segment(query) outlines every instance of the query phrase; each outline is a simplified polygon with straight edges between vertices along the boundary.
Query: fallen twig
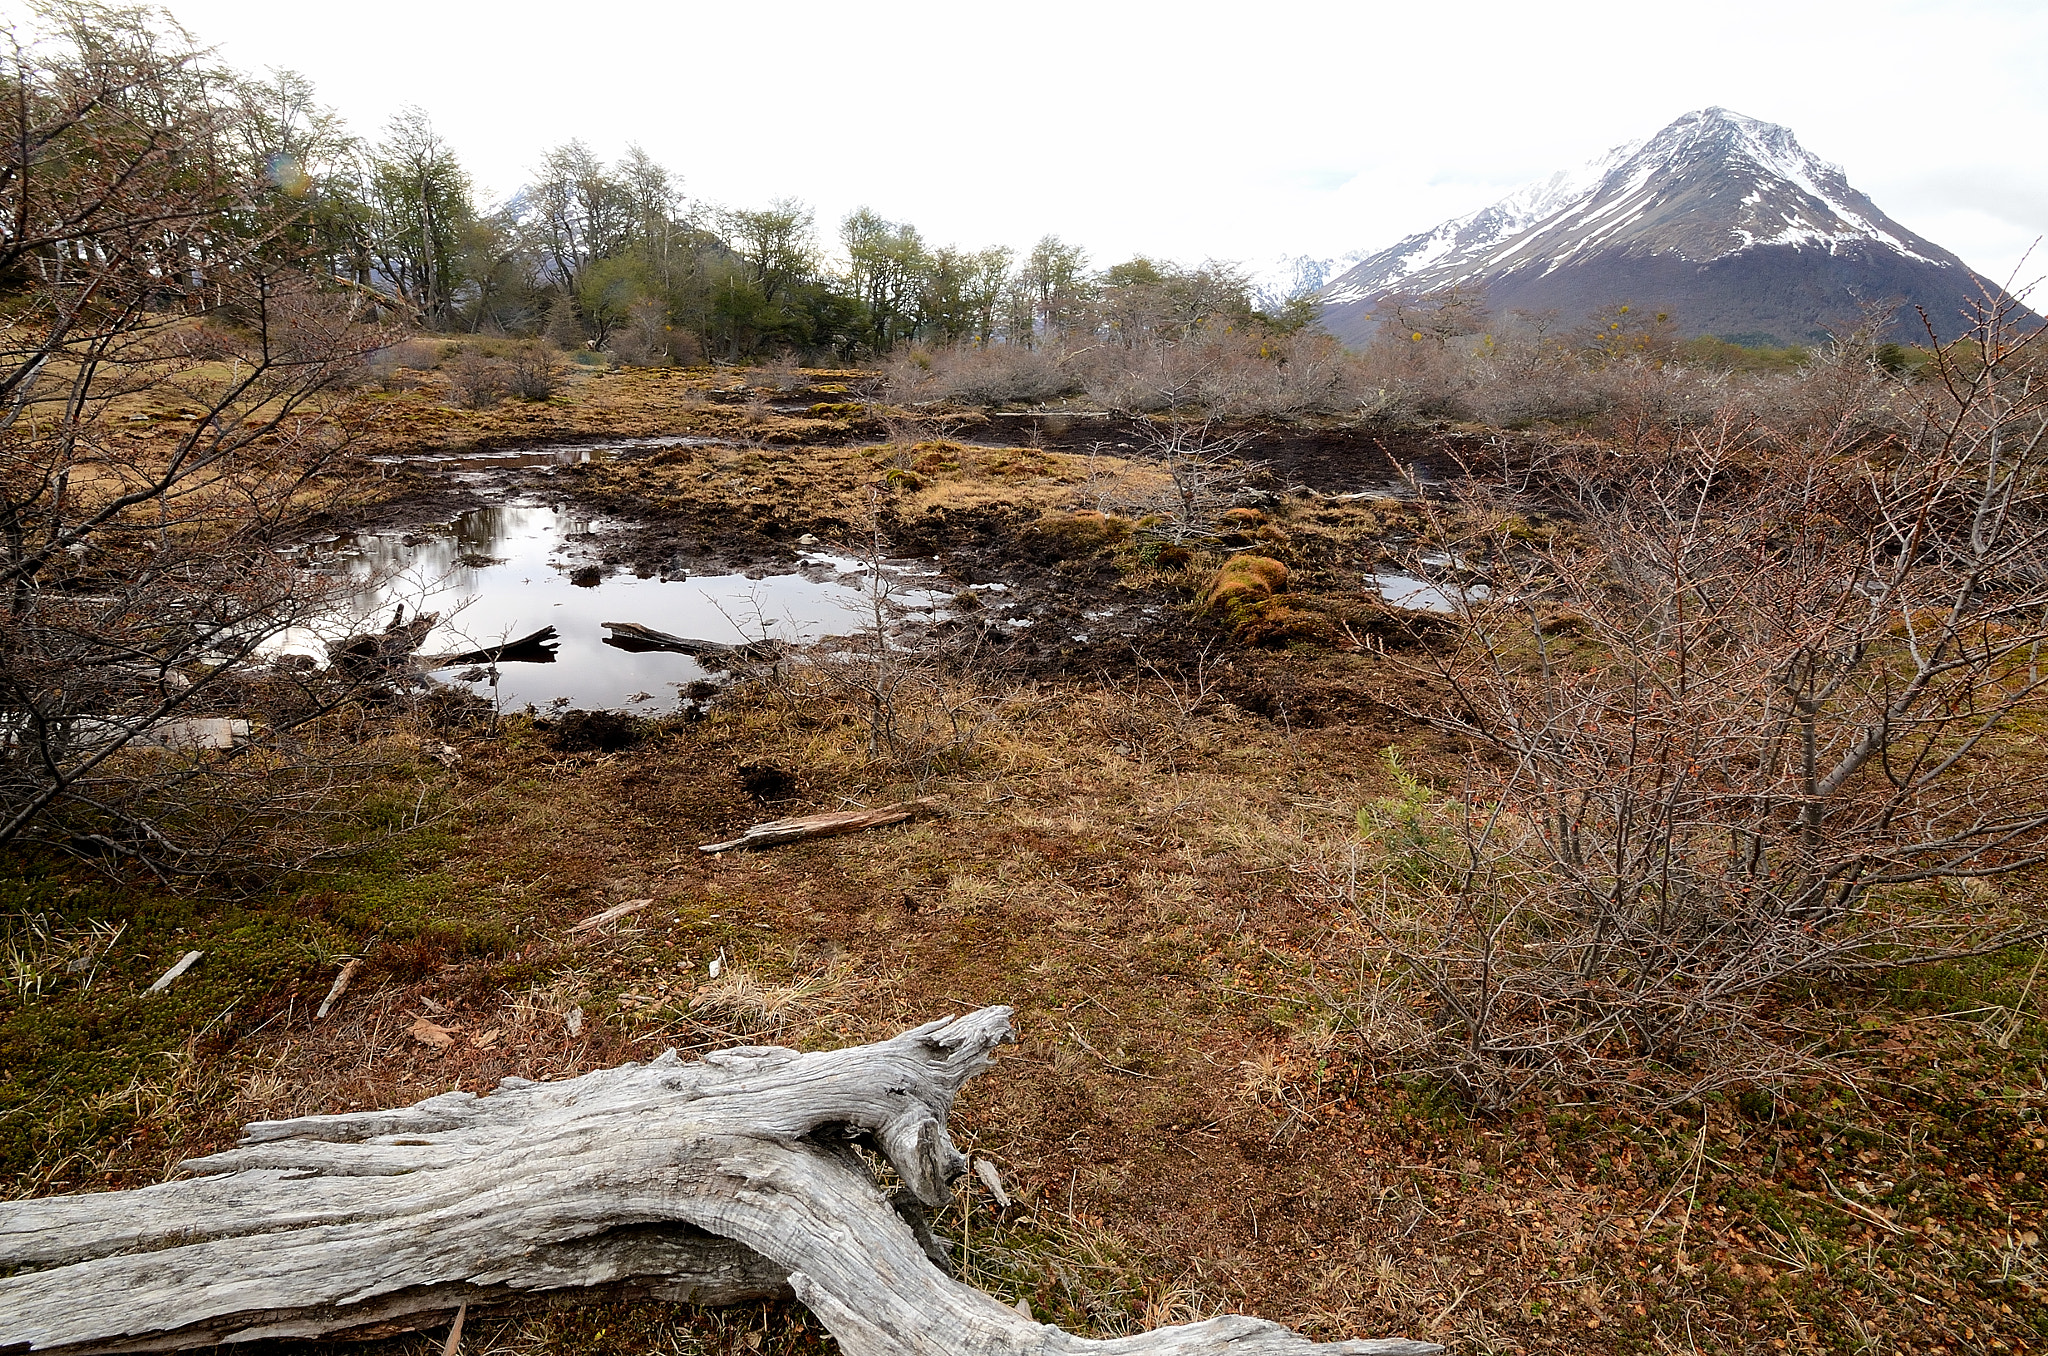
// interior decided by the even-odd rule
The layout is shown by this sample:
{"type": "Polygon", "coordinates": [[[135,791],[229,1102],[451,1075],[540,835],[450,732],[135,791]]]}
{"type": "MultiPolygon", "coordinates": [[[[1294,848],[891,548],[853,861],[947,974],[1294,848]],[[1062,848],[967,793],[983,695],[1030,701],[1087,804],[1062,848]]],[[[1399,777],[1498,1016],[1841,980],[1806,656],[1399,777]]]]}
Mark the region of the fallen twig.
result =
{"type": "Polygon", "coordinates": [[[164,992],[171,984],[188,970],[204,955],[203,951],[188,951],[184,956],[148,988],[147,992],[152,994],[164,992]]]}
{"type": "Polygon", "coordinates": [[[572,933],[580,933],[629,915],[653,903],[651,897],[624,902],[610,907],[575,924],[568,930],[572,933]]]}
{"type": "Polygon", "coordinates": [[[316,1012],[316,1020],[323,1020],[328,1016],[333,1007],[345,992],[361,963],[360,958],[351,958],[341,968],[328,992],[316,1012]]]}

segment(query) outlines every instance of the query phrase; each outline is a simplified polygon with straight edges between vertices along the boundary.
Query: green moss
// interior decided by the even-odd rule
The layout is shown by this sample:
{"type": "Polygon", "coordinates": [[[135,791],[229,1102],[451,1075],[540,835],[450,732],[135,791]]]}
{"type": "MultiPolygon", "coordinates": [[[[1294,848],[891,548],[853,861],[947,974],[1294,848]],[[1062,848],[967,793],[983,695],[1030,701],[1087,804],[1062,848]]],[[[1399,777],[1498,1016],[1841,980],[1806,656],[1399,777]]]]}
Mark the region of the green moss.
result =
{"type": "MultiPolygon", "coordinates": [[[[429,830],[383,841],[329,874],[286,879],[244,894],[190,893],[106,881],[67,861],[10,859],[0,866],[0,1034],[0,1170],[21,1179],[82,1187],[100,1184],[81,1160],[88,1148],[102,1158],[178,1140],[221,1113],[231,1093],[215,1056],[281,1010],[316,1002],[330,981],[336,959],[380,938],[397,960],[425,951],[454,958],[499,954],[512,948],[510,933],[483,903],[464,901],[439,866],[447,835],[429,830]],[[151,984],[190,950],[202,957],[162,993],[147,993],[151,984]]],[[[350,830],[359,839],[404,823],[392,805],[371,804],[350,830]]]]}
{"type": "Polygon", "coordinates": [[[0,899],[6,900],[0,949],[15,958],[15,981],[0,1001],[0,1044],[9,1054],[0,1076],[0,1170],[23,1175],[56,1170],[81,1148],[168,1136],[177,1123],[190,1123],[208,1110],[202,1090],[180,1084],[181,1057],[197,1044],[226,1044],[287,997],[291,980],[315,980],[328,957],[348,945],[348,931],[317,909],[301,909],[296,890],[250,899],[214,901],[80,882],[59,868],[32,864],[0,876],[0,899]],[[161,994],[146,990],[188,950],[204,953],[198,962],[161,994]],[[105,938],[80,969],[57,943],[83,934],[105,938]],[[167,1091],[181,1095],[163,1106],[167,1091]]]}

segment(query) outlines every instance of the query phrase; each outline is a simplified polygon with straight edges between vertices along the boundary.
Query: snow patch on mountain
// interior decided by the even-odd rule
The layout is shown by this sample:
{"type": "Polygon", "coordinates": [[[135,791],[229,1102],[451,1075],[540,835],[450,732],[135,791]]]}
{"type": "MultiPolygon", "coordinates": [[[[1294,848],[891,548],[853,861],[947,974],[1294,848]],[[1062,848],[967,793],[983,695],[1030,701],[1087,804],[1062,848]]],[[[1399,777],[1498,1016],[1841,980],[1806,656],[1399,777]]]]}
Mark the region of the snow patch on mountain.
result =
{"type": "Polygon", "coordinates": [[[1540,277],[1616,248],[1639,254],[1672,254],[1698,264],[1769,246],[1811,247],[1837,253],[1852,245],[1877,245],[1911,260],[1946,268],[1960,263],[1892,222],[1849,184],[1841,168],[1804,150],[1789,129],[1714,106],[1684,115],[1645,141],[1624,143],[1579,167],[1525,185],[1493,204],[1401,241],[1334,278],[1320,293],[1327,306],[1369,301],[1392,290],[1430,290],[1469,283],[1527,267],[1540,277]],[[1732,193],[1718,193],[1724,186],[1744,189],[1731,209],[1732,193]]]}
{"type": "Polygon", "coordinates": [[[1800,339],[1869,301],[1928,304],[1945,317],[1965,308],[1981,283],[1961,260],[1890,219],[1833,164],[1805,150],[1787,128],[1714,106],[1685,114],[1644,141],[1622,144],[1579,167],[1522,186],[1496,202],[1406,238],[1339,271],[1333,265],[1319,293],[1326,327],[1353,343],[1373,333],[1375,302],[1392,292],[1429,292],[1455,286],[1484,287],[1497,311],[1516,308],[1571,310],[1653,290],[1679,305],[1692,324],[1745,333],[1768,331],[1800,339]]]}
{"type": "Polygon", "coordinates": [[[1308,255],[1282,255],[1249,267],[1251,297],[1256,308],[1275,314],[1291,302],[1315,297],[1338,275],[1353,267],[1366,257],[1364,251],[1352,251],[1344,255],[1321,258],[1308,255]]]}

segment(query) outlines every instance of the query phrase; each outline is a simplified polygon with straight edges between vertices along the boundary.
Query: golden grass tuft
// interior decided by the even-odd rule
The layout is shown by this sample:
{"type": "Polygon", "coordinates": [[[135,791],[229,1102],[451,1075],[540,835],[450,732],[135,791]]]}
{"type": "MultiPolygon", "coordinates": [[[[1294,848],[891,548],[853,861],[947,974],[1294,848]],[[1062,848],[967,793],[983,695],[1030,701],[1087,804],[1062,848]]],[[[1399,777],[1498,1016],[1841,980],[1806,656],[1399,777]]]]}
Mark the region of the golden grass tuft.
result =
{"type": "Polygon", "coordinates": [[[1233,603],[1242,604],[1270,598],[1287,590],[1291,572],[1285,564],[1269,557],[1240,553],[1226,560],[1204,594],[1205,606],[1228,609],[1233,603]]]}

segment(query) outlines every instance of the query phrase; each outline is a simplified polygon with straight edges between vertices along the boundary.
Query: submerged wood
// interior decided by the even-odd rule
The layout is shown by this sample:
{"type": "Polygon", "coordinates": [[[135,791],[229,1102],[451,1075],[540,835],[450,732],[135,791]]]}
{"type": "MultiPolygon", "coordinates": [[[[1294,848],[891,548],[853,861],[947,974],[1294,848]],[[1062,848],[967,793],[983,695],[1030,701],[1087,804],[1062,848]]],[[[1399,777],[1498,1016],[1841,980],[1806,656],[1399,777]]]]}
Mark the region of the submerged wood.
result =
{"type": "Polygon", "coordinates": [[[766,822],[749,828],[738,838],[723,842],[700,845],[698,851],[708,854],[772,846],[814,838],[832,836],[900,823],[921,815],[943,813],[945,808],[942,802],[932,798],[920,798],[886,807],[826,813],[766,822]]]}
{"type": "Polygon", "coordinates": [[[411,662],[412,657],[438,622],[438,613],[423,613],[406,623],[402,604],[383,632],[362,634],[347,638],[330,650],[330,662],[346,674],[365,675],[380,670],[397,669],[411,662]]]}
{"type": "Polygon", "coordinates": [[[653,650],[668,651],[694,656],[724,656],[755,659],[771,659],[780,655],[782,648],[778,643],[768,640],[734,644],[678,636],[632,622],[602,622],[602,626],[611,633],[605,640],[606,644],[635,652],[653,650]]]}
{"type": "Polygon", "coordinates": [[[1232,1316],[1105,1342],[1076,1338],[949,1277],[929,1258],[922,1210],[942,1207],[966,1164],[944,1124],[959,1089],[1011,1035],[1009,1007],[994,1007],[926,1024],[881,1043],[807,1055],[779,1047],[740,1047],[685,1064],[675,1053],[550,1084],[508,1078],[491,1094],[446,1093],[406,1108],[250,1124],[237,1148],[183,1165],[190,1178],[134,1191],[0,1203],[0,1349],[64,1353],[139,1353],[272,1338],[371,1335],[448,1323],[461,1307],[518,1301],[593,1286],[625,1286],[662,1298],[718,1304],[789,1292],[811,1307],[849,1356],[1262,1356],[1322,1352],[1364,1356],[1425,1356],[1442,1348],[1395,1338],[1316,1345],[1267,1321],[1232,1316]],[[906,1185],[889,1194],[856,1148],[884,1157],[906,1185]]]}
{"type": "Polygon", "coordinates": [[[507,662],[553,663],[559,644],[557,629],[550,624],[530,634],[498,645],[454,654],[422,656],[419,663],[430,669],[468,665],[507,662]]]}

